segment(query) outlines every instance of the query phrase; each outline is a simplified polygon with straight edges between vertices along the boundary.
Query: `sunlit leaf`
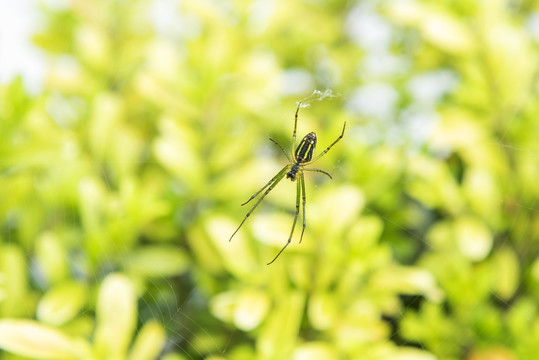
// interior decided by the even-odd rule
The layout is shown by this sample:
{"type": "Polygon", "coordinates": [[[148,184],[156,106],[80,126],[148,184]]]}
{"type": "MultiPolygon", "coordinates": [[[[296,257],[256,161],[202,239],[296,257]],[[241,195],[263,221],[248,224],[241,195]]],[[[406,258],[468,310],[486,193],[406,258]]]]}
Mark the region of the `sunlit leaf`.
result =
{"type": "Polygon", "coordinates": [[[51,289],[39,302],[37,310],[37,316],[39,320],[45,323],[53,325],[60,325],[70,320],[78,314],[87,301],[88,292],[85,286],[79,283],[71,282],[62,283],[51,289]]]}
{"type": "Polygon", "coordinates": [[[123,261],[126,271],[133,274],[145,277],[159,277],[179,275],[187,269],[188,263],[187,257],[181,249],[163,245],[141,247],[134,251],[126,255],[123,261]]]}
{"type": "Polygon", "coordinates": [[[321,342],[311,342],[309,343],[305,343],[297,347],[294,351],[292,355],[292,360],[331,360],[338,359],[338,356],[334,349],[330,344],[326,344],[321,342]]]}
{"type": "Polygon", "coordinates": [[[257,348],[264,356],[273,357],[287,357],[293,349],[299,329],[305,301],[305,296],[300,292],[295,291],[279,298],[279,302],[275,304],[271,311],[271,315],[265,323],[257,340],[257,348]]]}
{"type": "Polygon", "coordinates": [[[237,300],[236,308],[234,314],[234,319],[237,326],[241,329],[246,330],[250,330],[258,326],[263,319],[265,318],[270,305],[268,297],[263,292],[249,291],[241,294],[237,300]]]}
{"type": "Polygon", "coordinates": [[[494,285],[496,294],[505,300],[509,300],[517,289],[519,285],[520,276],[519,265],[519,259],[513,250],[508,247],[503,247],[502,249],[498,250],[494,256],[493,262],[495,274],[495,283],[494,285]]]}
{"type": "Polygon", "coordinates": [[[65,334],[54,328],[42,325],[37,322],[28,320],[2,319],[0,322],[0,347],[7,351],[23,356],[32,358],[41,359],[59,360],[64,359],[80,359],[80,352],[76,343],[65,334]]]}
{"type": "Polygon", "coordinates": [[[68,276],[69,269],[68,269],[66,249],[56,234],[47,232],[41,235],[36,241],[37,253],[37,257],[42,270],[47,279],[50,284],[54,284],[68,276]]]}
{"type": "Polygon", "coordinates": [[[95,338],[96,346],[99,356],[104,358],[111,357],[125,356],[126,352],[136,325],[137,317],[136,319],[137,308],[136,297],[133,286],[129,279],[123,275],[119,274],[110,274],[103,282],[99,292],[97,304],[97,325],[95,333],[95,338]]]}
{"type": "Polygon", "coordinates": [[[27,310],[26,302],[28,301],[28,290],[27,265],[23,251],[17,245],[0,245],[0,293],[1,297],[0,304],[0,313],[4,317],[10,317],[24,314],[27,310]]]}
{"type": "Polygon", "coordinates": [[[483,260],[489,253],[493,244],[492,236],[490,230],[482,223],[476,219],[469,217],[460,217],[455,224],[455,233],[457,245],[462,253],[467,257],[473,260],[483,260]]]}
{"type": "Polygon", "coordinates": [[[151,360],[157,358],[165,344],[166,338],[165,330],[161,324],[155,321],[150,321],[145,324],[139,332],[136,338],[128,357],[129,360],[151,360]]]}
{"type": "Polygon", "coordinates": [[[338,317],[339,311],[337,301],[337,299],[329,294],[318,293],[320,294],[313,294],[310,299],[308,305],[308,313],[309,319],[313,327],[320,330],[324,330],[329,328],[334,324],[338,317]]]}

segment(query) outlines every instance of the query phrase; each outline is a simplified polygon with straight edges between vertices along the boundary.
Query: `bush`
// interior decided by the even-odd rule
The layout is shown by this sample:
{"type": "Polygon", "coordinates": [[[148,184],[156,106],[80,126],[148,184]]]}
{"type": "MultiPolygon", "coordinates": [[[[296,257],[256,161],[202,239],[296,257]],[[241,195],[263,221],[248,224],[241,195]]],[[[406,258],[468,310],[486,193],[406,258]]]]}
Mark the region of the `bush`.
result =
{"type": "Polygon", "coordinates": [[[337,1],[244,2],[80,1],[55,8],[42,8],[43,27],[32,39],[45,55],[47,71],[42,92],[29,94],[24,75],[0,86],[0,337],[1,359],[351,359],[446,360],[527,359],[538,353],[539,223],[536,201],[539,195],[537,76],[537,15],[527,2],[337,1]],[[289,151],[296,102],[305,98],[310,106],[299,110],[298,141],[310,130],[318,134],[318,151],[325,149],[348,123],[344,138],[314,166],[334,175],[306,173],[306,232],[300,245],[298,226],[291,243],[274,264],[266,265],[285,244],[293,218],[296,185],[283,179],[229,243],[229,239],[249,208],[240,206],[286,164],[285,156],[266,139],[272,137],[289,151]],[[313,89],[332,89],[311,96],[313,89]]]}

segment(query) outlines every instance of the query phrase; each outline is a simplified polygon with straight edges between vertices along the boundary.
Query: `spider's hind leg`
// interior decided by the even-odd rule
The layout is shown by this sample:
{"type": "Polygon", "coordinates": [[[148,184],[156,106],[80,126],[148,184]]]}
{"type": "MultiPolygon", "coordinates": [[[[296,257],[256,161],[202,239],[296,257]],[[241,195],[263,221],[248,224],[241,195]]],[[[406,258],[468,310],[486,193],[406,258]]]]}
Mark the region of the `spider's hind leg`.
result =
{"type": "Polygon", "coordinates": [[[248,203],[256,197],[261,192],[265,189],[281,175],[288,167],[288,165],[287,165],[278,173],[263,187],[250,197],[247,201],[240,205],[242,206],[246,205],[248,203]]]}
{"type": "Polygon", "coordinates": [[[301,186],[302,192],[303,218],[303,227],[299,243],[301,243],[306,226],[306,212],[305,214],[306,196],[305,187],[304,176],[302,172],[300,175],[301,186]]]}
{"type": "Polygon", "coordinates": [[[264,189],[269,186],[262,196],[258,200],[245,216],[243,220],[239,226],[229,239],[229,243],[235,234],[236,234],[247,219],[260,203],[271,190],[282,180],[286,173],[290,165],[286,165],[279,173],[272,178],[268,183],[248,200],[245,204],[258,195],[264,189]]]}
{"type": "MultiPolygon", "coordinates": [[[[285,249],[290,243],[293,235],[299,213],[300,205],[300,198],[301,194],[300,179],[298,179],[297,184],[296,208],[295,216],[290,234],[286,244],[284,246],[275,257],[274,259],[267,264],[268,265],[272,264],[279,256],[285,249]]],[[[303,177],[301,173],[300,174],[300,178],[302,179],[303,177]]]]}

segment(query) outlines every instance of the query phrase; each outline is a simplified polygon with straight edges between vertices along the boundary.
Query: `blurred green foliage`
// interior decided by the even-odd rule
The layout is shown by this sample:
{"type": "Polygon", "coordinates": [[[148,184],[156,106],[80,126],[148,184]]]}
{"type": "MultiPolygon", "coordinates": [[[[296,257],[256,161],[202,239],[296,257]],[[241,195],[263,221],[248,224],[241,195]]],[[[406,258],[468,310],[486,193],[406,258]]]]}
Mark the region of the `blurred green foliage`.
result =
{"type": "Polygon", "coordinates": [[[44,90],[36,96],[27,93],[22,77],[0,87],[0,349],[0,359],[226,359],[499,360],[530,359],[539,354],[539,233],[538,88],[539,4],[533,1],[262,1],[73,1],[60,8],[42,8],[43,28],[32,38],[48,57],[44,90]],[[333,181],[317,174],[307,174],[307,228],[302,245],[295,240],[272,266],[265,265],[286,242],[295,195],[291,183],[281,182],[231,242],[227,241],[247,209],[238,206],[271,178],[286,160],[267,140],[268,135],[289,147],[296,103],[316,89],[330,88],[340,95],[300,110],[299,136],[316,130],[322,149],[337,136],[344,121],[350,124],[344,139],[316,165],[334,175],[333,181]]]}

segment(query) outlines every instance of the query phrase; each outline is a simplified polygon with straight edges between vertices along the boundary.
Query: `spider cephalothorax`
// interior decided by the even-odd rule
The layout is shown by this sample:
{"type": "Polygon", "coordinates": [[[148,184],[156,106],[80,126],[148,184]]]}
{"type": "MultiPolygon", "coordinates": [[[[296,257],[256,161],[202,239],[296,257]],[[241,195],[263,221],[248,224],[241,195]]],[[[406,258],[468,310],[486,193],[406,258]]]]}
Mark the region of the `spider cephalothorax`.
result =
{"type": "Polygon", "coordinates": [[[235,232],[231,236],[229,242],[241,227],[246,220],[265,197],[285,176],[292,181],[298,179],[296,197],[296,209],[295,216],[291,231],[287,242],[275,257],[268,265],[274,262],[289,244],[293,234],[299,213],[300,203],[300,197],[302,198],[303,210],[303,228],[300,239],[300,244],[306,227],[305,214],[305,207],[306,201],[304,175],[302,171],[311,171],[323,173],[331,178],[331,175],[323,170],[305,168],[303,167],[314,162],[322,156],[343,137],[346,126],[345,121],[341,135],[321,153],[313,159],[314,152],[317,142],[317,138],[315,133],[311,132],[306,135],[295,150],[296,134],[298,114],[301,105],[300,101],[296,110],[292,145],[293,159],[291,159],[287,152],[274,139],[269,139],[274,143],[283,151],[289,161],[289,163],[262,188],[249,198],[242,206],[248,203],[265,189],[268,188],[246,215],[235,232]]]}

